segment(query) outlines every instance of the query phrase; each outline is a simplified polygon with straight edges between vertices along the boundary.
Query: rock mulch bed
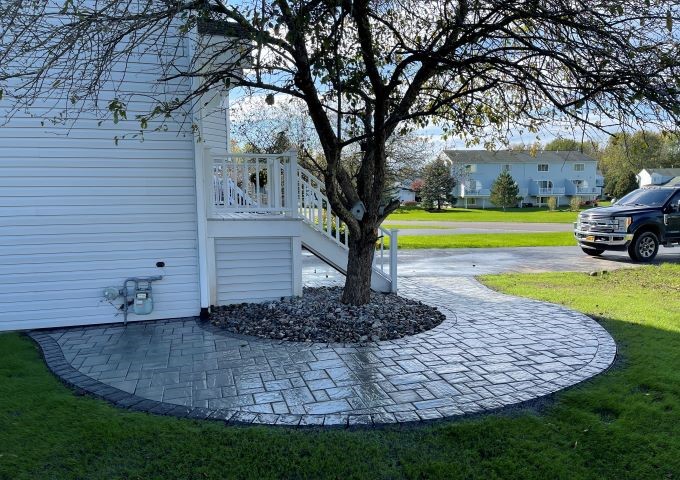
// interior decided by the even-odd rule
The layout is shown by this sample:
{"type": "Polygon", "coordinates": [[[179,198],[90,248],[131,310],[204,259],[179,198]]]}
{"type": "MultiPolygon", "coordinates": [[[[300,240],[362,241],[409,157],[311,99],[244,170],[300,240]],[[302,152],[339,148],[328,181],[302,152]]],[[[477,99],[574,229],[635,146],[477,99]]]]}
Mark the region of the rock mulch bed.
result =
{"type": "Polygon", "coordinates": [[[342,288],[338,287],[304,288],[303,296],[266,303],[247,303],[218,307],[211,315],[211,323],[230,332],[280,340],[318,342],[361,343],[395,339],[432,329],[444,320],[445,316],[434,307],[393,294],[372,293],[370,303],[362,306],[349,306],[340,302],[342,288]]]}

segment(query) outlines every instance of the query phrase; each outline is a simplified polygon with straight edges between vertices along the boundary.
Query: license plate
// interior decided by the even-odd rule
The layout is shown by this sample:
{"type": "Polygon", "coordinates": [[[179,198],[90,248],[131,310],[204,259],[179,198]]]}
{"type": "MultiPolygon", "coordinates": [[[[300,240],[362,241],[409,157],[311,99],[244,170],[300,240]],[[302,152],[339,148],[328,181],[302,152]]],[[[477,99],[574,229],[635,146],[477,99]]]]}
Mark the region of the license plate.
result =
{"type": "Polygon", "coordinates": [[[588,241],[593,242],[595,241],[595,237],[593,236],[586,236],[585,240],[588,241]]]}

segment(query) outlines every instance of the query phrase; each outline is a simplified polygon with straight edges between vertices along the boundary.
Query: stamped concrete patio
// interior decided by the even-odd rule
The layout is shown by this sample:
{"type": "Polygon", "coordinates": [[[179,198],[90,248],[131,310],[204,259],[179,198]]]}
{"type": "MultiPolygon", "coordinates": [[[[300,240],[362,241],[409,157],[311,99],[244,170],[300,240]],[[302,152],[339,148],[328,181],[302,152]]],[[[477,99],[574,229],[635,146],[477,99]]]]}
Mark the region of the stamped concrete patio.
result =
{"type": "Polygon", "coordinates": [[[77,328],[32,332],[31,336],[42,346],[48,366],[68,384],[127,408],[161,414],[244,423],[288,425],[365,425],[439,419],[496,409],[536,399],[588,379],[606,369],[613,362],[617,347],[608,333],[592,319],[559,306],[499,294],[484,287],[471,277],[409,279],[400,283],[401,294],[438,306],[448,318],[433,330],[398,340],[356,345],[283,342],[229,334],[192,318],[118,325],[77,328]]]}

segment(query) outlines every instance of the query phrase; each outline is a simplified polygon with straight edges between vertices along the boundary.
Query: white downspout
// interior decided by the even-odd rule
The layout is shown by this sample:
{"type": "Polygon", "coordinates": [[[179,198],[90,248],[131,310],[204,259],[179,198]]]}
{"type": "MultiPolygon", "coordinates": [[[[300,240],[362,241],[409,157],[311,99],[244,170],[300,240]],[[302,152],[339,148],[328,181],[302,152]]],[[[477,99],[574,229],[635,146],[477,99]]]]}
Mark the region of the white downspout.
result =
{"type": "MultiPolygon", "coordinates": [[[[210,302],[208,253],[207,218],[206,202],[207,204],[206,186],[204,181],[205,175],[205,158],[203,145],[198,145],[198,140],[195,134],[193,143],[194,157],[196,201],[197,221],[197,242],[200,298],[200,318],[206,318],[209,314],[210,302]]],[[[199,127],[198,131],[202,132],[202,121],[199,101],[193,103],[191,110],[192,124],[199,127]],[[199,106],[197,112],[197,103],[199,106]]],[[[187,48],[190,61],[194,60],[195,51],[193,41],[198,41],[198,32],[194,29],[192,35],[188,37],[188,44],[187,48]]],[[[195,91],[200,85],[200,78],[192,77],[191,90],[195,91]]]]}

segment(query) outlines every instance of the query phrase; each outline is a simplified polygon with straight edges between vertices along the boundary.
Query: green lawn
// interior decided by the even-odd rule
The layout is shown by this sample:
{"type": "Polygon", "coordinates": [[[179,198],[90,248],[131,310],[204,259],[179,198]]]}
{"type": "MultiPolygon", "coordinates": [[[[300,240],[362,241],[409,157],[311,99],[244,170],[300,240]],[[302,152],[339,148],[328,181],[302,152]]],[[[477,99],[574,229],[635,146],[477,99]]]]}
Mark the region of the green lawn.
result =
{"type": "MultiPolygon", "coordinates": [[[[398,236],[398,244],[400,249],[454,248],[486,248],[509,247],[552,246],[575,246],[576,242],[571,232],[541,232],[537,233],[508,233],[474,234],[428,235],[398,236]]],[[[388,247],[390,242],[386,242],[388,247]]]]}
{"type": "Polygon", "coordinates": [[[577,213],[564,209],[550,212],[547,208],[511,208],[504,212],[500,209],[475,209],[453,208],[437,211],[427,211],[417,207],[401,207],[386,218],[387,226],[391,223],[400,223],[417,220],[432,221],[471,222],[516,222],[539,223],[570,223],[576,221],[577,213]]]}
{"type": "Polygon", "coordinates": [[[460,421],[410,427],[351,431],[306,431],[259,427],[227,427],[213,423],[173,419],[123,411],[96,400],[71,393],[46,370],[32,341],[18,334],[0,335],[0,479],[119,479],[321,478],[344,479],[364,478],[457,479],[680,479],[680,265],[623,270],[594,278],[584,274],[536,274],[484,277],[485,282],[495,288],[561,303],[599,317],[620,346],[620,360],[616,368],[562,394],[538,412],[530,409],[460,421]]]}

